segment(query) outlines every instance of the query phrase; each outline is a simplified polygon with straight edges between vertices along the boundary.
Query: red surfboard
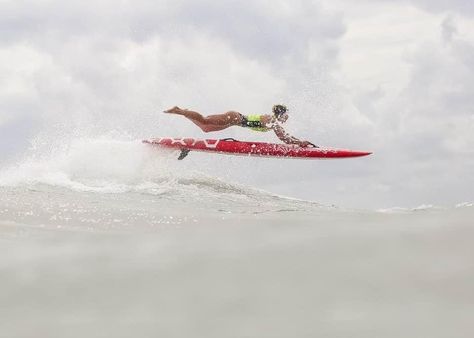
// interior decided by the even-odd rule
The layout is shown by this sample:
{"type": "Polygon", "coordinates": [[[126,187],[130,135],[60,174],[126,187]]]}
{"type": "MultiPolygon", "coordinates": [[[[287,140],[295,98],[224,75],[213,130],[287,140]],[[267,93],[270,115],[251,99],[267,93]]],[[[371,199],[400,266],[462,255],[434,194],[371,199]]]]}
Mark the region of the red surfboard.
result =
{"type": "Polygon", "coordinates": [[[261,142],[249,142],[239,141],[230,138],[217,140],[213,139],[177,138],[164,138],[147,139],[143,141],[144,143],[163,148],[181,150],[181,153],[178,159],[182,159],[187,156],[190,151],[213,152],[225,154],[264,157],[311,159],[336,159],[366,156],[371,154],[371,152],[339,149],[312,147],[302,147],[295,145],[267,143],[261,142]]]}

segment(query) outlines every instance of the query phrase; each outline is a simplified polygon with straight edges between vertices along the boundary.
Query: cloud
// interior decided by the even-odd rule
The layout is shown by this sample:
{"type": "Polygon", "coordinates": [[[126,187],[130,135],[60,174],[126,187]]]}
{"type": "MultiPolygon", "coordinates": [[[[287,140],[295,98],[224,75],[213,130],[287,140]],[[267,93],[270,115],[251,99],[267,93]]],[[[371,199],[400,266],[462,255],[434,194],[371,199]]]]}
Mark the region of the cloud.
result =
{"type": "Polygon", "coordinates": [[[418,46],[406,55],[405,61],[411,69],[409,80],[399,91],[397,95],[382,97],[378,89],[369,99],[374,100],[382,115],[377,122],[378,132],[373,140],[377,142],[376,152],[380,156],[378,166],[384,170],[376,181],[393,187],[389,193],[399,195],[398,199],[405,195],[406,200],[413,203],[422,202],[420,198],[430,198],[440,201],[445,197],[455,198],[457,192],[459,199],[468,199],[470,193],[464,187],[474,187],[474,181],[470,173],[474,168],[474,125],[473,121],[474,111],[474,62],[474,43],[457,36],[456,22],[452,17],[448,17],[439,24],[439,34],[437,39],[418,42],[418,46]],[[441,196],[443,190],[447,194],[441,196]]]}
{"type": "MultiPolygon", "coordinates": [[[[211,113],[234,109],[246,112],[265,112],[276,102],[292,101],[296,112],[314,104],[314,93],[323,93],[331,86],[321,78],[330,78],[329,72],[337,66],[338,41],[346,31],[341,15],[326,10],[313,1],[301,0],[292,2],[259,0],[249,3],[234,1],[151,1],[121,2],[106,0],[99,2],[53,1],[2,1],[0,7],[0,62],[2,90],[0,97],[0,118],[3,128],[22,128],[17,122],[26,119],[34,122],[19,133],[1,133],[0,142],[19,144],[14,136],[32,138],[39,130],[54,142],[62,142],[70,136],[85,134],[99,134],[105,130],[122,129],[138,138],[159,133],[171,135],[178,129],[189,135],[200,135],[193,126],[173,118],[165,121],[155,114],[168,106],[177,104],[211,113]]],[[[309,124],[303,121],[295,122],[295,130],[309,124]]],[[[230,131],[238,135],[240,131],[230,131]]]]}
{"type": "MultiPolygon", "coordinates": [[[[211,114],[231,109],[255,113],[267,112],[273,103],[284,102],[290,106],[292,117],[288,123],[288,132],[323,145],[353,148],[371,148],[377,152],[368,160],[320,165],[292,162],[281,166],[277,175],[273,175],[275,162],[246,163],[249,171],[270,174],[251,177],[241,170],[235,175],[244,182],[267,185],[287,194],[339,204],[382,203],[387,207],[405,202],[411,205],[431,202],[430,197],[444,190],[452,198],[468,195],[466,186],[473,185],[468,173],[472,170],[473,128],[474,51],[471,33],[459,24],[458,14],[438,15],[443,12],[471,14],[472,2],[410,1],[403,5],[393,1],[352,3],[347,0],[329,11],[328,2],[259,0],[250,2],[172,0],[121,2],[109,0],[93,2],[51,0],[47,1],[1,1],[0,9],[0,83],[0,141],[6,150],[5,144],[24,144],[39,132],[56,142],[82,134],[97,134],[112,130],[122,130],[136,138],[178,134],[203,137],[193,125],[182,119],[156,114],[166,107],[177,104],[211,114]],[[408,3],[428,11],[415,10],[408,3]]],[[[231,136],[246,139],[277,141],[271,134],[251,134],[235,127],[212,137],[231,136]]]]}
{"type": "Polygon", "coordinates": [[[469,0],[410,0],[410,2],[428,11],[437,12],[437,13],[442,12],[456,12],[463,15],[470,15],[468,16],[474,15],[474,3],[469,0]]]}
{"type": "Polygon", "coordinates": [[[445,18],[445,19],[442,23],[441,28],[442,26],[442,36],[444,41],[447,42],[452,42],[454,37],[458,34],[458,30],[454,21],[454,19],[451,15],[445,18]]]}
{"type": "MultiPolygon", "coordinates": [[[[155,2],[143,1],[131,2],[102,1],[98,3],[75,1],[47,1],[3,2],[0,14],[2,34],[3,50],[21,45],[34,51],[49,56],[56,68],[72,81],[88,86],[102,82],[103,88],[94,88],[107,96],[117,81],[117,68],[122,58],[150,46],[157,54],[156,63],[166,58],[167,52],[174,53],[173,48],[184,48],[180,55],[187,54],[198,63],[205,57],[224,51],[222,63],[228,58],[241,59],[259,63],[279,76],[286,70],[302,75],[312,68],[308,57],[314,57],[316,63],[332,62],[337,52],[335,42],[343,35],[345,29],[340,17],[327,12],[311,1],[294,1],[290,7],[286,1],[256,1],[246,4],[236,1],[175,1],[163,0],[155,2]],[[305,66],[305,72],[296,67],[305,66]],[[195,48],[209,48],[204,51],[195,48]]],[[[199,70],[186,64],[182,67],[195,73],[187,76],[193,78],[205,76],[207,69],[199,70]]],[[[175,68],[182,66],[175,61],[175,68]]]]}
{"type": "MultiPolygon", "coordinates": [[[[449,18],[441,23],[441,34],[443,38],[438,41],[424,44],[407,60],[413,67],[412,78],[408,85],[401,94],[401,100],[405,108],[402,116],[405,131],[425,131],[430,132],[434,130],[442,132],[439,136],[455,135],[458,131],[461,136],[461,130],[464,125],[469,124],[474,112],[474,98],[472,94],[474,90],[474,44],[466,40],[455,38],[452,33],[446,41],[446,23],[449,22],[451,32],[457,31],[453,19],[449,18]]],[[[467,135],[466,143],[474,147],[474,136],[467,135]]],[[[472,147],[464,149],[457,150],[469,151],[472,147]]],[[[453,153],[457,149],[450,149],[453,153]]]]}
{"type": "MultiPolygon", "coordinates": [[[[401,0],[382,0],[382,2],[394,2],[398,4],[405,3],[411,4],[424,10],[430,12],[440,14],[450,12],[455,12],[462,15],[466,16],[470,16],[474,15],[474,3],[470,0],[401,0]]],[[[378,0],[368,0],[374,2],[381,2],[378,0]]]]}
{"type": "Polygon", "coordinates": [[[142,0],[134,2],[122,2],[117,5],[116,1],[104,0],[99,3],[72,1],[66,3],[57,0],[44,2],[32,1],[8,1],[2,4],[1,25],[3,42],[14,43],[22,40],[50,50],[60,47],[53,44],[87,36],[102,36],[141,43],[159,36],[164,39],[181,40],[199,34],[221,39],[232,45],[234,51],[265,62],[293,58],[298,60],[307,55],[306,51],[311,41],[325,42],[337,39],[343,34],[345,29],[341,22],[341,17],[323,10],[319,4],[306,0],[296,0],[290,5],[285,1],[259,0],[247,3],[231,0],[225,0],[217,2],[208,0],[199,2],[184,0],[177,1],[165,0],[153,2],[142,0]]]}

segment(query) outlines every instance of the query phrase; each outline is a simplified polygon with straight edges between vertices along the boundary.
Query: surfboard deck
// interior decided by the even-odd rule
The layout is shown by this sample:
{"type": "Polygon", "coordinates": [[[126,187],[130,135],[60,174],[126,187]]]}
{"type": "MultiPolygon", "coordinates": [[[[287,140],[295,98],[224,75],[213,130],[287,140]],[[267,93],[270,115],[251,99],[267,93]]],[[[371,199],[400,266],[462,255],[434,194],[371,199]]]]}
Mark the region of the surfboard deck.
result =
{"type": "Polygon", "coordinates": [[[304,148],[296,145],[281,144],[260,142],[255,142],[239,141],[231,138],[223,139],[206,139],[184,138],[175,138],[163,137],[143,140],[143,143],[167,149],[182,150],[179,159],[185,158],[190,151],[210,152],[233,155],[280,158],[307,159],[339,159],[366,156],[371,154],[371,152],[342,149],[327,148],[307,147],[304,148]]]}

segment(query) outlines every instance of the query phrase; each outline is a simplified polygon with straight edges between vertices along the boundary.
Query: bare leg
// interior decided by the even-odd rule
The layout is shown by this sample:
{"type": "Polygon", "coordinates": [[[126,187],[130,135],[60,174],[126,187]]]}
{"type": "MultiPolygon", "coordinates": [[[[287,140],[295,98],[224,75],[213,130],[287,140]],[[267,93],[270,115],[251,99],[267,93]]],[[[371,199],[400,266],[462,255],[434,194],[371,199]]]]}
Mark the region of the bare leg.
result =
{"type": "Polygon", "coordinates": [[[187,118],[199,127],[205,132],[208,132],[222,130],[234,125],[239,125],[241,121],[241,116],[239,113],[232,111],[222,114],[212,115],[205,117],[199,113],[194,111],[189,110],[185,110],[178,107],[174,107],[164,112],[167,113],[176,114],[185,116],[187,118]]]}
{"type": "Polygon", "coordinates": [[[175,106],[169,109],[164,111],[164,113],[174,114],[178,114],[179,115],[186,111],[186,109],[182,109],[177,106],[175,106]]]}

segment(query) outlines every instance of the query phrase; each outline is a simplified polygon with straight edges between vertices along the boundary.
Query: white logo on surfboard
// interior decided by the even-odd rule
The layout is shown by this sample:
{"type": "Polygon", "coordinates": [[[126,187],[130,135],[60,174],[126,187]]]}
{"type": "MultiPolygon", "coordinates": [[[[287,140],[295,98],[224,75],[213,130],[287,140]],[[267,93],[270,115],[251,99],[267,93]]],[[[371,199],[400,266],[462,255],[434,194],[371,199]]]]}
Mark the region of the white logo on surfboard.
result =
{"type": "Polygon", "coordinates": [[[202,142],[207,148],[214,149],[216,148],[220,141],[221,140],[212,140],[187,138],[159,138],[159,143],[163,142],[164,141],[170,141],[172,146],[173,145],[178,144],[184,146],[194,146],[199,143],[202,142]]]}

